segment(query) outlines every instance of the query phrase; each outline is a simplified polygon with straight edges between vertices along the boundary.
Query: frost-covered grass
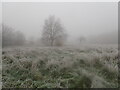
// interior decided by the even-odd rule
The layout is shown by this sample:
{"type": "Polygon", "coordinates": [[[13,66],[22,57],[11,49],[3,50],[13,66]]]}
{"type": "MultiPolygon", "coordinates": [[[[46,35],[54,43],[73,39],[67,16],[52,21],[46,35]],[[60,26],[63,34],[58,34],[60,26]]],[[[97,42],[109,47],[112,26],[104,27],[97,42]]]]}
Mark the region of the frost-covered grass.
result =
{"type": "Polygon", "coordinates": [[[59,47],[49,48],[51,47],[41,48],[32,48],[28,47],[30,48],[11,48],[3,49],[2,56],[3,66],[3,70],[2,74],[3,78],[2,77],[3,83],[3,88],[13,87],[20,88],[71,88],[114,88],[118,87],[118,64],[117,66],[118,60],[118,49],[114,47],[112,48],[95,47],[75,48],[59,47]]]}

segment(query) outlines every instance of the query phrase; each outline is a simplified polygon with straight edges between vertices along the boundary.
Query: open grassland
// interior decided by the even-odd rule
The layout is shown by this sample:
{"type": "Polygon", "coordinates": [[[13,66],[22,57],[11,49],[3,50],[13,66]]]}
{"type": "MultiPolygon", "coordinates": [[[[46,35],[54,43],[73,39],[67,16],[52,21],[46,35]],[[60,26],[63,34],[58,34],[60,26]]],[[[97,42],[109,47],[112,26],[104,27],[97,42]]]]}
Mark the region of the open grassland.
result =
{"type": "Polygon", "coordinates": [[[2,65],[3,73],[2,71],[3,88],[13,87],[20,88],[70,88],[114,88],[118,87],[118,48],[112,47],[105,48],[101,47],[95,47],[75,48],[59,47],[49,48],[51,47],[48,47],[44,48],[11,48],[3,49],[2,54],[2,65]]]}

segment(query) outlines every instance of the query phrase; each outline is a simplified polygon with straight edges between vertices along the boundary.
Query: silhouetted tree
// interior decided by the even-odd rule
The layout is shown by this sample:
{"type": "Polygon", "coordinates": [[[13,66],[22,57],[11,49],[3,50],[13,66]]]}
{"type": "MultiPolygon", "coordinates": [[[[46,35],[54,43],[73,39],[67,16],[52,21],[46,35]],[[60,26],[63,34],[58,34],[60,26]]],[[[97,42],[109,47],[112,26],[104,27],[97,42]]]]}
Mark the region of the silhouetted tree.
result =
{"type": "Polygon", "coordinates": [[[45,23],[43,28],[42,37],[42,42],[46,45],[51,46],[53,46],[58,45],[56,46],[60,45],[59,46],[64,44],[65,38],[66,40],[66,35],[65,30],[60,21],[60,19],[56,19],[55,16],[49,16],[49,18],[45,20],[45,23]]]}

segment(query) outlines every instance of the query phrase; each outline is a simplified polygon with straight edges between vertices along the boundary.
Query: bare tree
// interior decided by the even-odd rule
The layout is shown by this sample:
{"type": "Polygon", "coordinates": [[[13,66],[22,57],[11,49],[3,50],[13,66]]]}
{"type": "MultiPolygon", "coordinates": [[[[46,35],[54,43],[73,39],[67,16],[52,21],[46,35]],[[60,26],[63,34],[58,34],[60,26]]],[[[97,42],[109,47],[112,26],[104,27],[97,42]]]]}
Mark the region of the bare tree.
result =
{"type": "Polygon", "coordinates": [[[55,16],[49,16],[49,18],[45,20],[45,23],[43,28],[42,37],[42,41],[45,45],[52,46],[56,45],[57,47],[59,45],[60,46],[61,44],[62,46],[66,38],[66,35],[65,30],[60,21],[60,19],[56,19],[55,16]]]}

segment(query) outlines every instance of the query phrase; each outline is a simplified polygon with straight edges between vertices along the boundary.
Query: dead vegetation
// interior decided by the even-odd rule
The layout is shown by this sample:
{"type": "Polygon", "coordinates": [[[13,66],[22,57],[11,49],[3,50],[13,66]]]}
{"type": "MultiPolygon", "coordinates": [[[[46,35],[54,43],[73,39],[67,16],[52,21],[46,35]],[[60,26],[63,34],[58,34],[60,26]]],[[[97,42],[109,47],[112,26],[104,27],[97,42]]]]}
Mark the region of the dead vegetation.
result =
{"type": "Polygon", "coordinates": [[[19,48],[3,49],[2,55],[3,65],[3,74],[2,72],[3,79],[2,77],[3,83],[3,88],[11,87],[22,88],[113,88],[118,87],[118,68],[117,64],[118,62],[118,52],[117,48],[108,48],[104,49],[100,48],[62,48],[63,47],[57,48],[52,48],[48,47],[46,48],[19,48]]]}

